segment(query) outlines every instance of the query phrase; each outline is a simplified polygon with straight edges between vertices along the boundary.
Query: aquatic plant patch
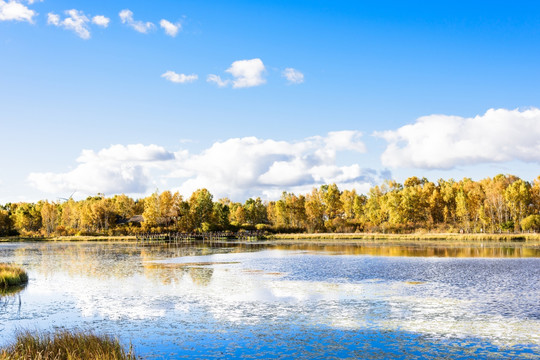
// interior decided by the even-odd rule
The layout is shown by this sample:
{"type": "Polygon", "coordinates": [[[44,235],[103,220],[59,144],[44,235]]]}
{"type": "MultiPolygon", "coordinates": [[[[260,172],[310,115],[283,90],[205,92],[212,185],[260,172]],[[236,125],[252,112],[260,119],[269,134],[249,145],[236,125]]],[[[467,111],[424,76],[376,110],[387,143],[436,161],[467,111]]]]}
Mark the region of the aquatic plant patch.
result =
{"type": "Polygon", "coordinates": [[[60,330],[53,333],[40,333],[22,332],[18,334],[14,342],[6,347],[0,350],[0,360],[14,359],[65,360],[129,360],[138,358],[133,352],[131,347],[126,350],[117,339],[111,337],[106,335],[98,335],[91,333],[75,331],[60,330]]]}
{"type": "Polygon", "coordinates": [[[20,267],[12,264],[0,263],[0,289],[5,290],[11,287],[20,286],[26,284],[28,281],[28,276],[26,272],[20,267]]]}

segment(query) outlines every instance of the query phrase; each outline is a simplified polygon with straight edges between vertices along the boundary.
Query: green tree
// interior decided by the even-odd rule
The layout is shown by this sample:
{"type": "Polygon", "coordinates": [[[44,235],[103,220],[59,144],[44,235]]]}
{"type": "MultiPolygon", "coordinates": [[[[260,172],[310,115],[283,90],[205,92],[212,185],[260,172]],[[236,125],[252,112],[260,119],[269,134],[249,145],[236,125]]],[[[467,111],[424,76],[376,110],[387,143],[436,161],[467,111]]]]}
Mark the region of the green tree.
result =
{"type": "Polygon", "coordinates": [[[222,201],[225,199],[219,199],[221,200],[213,204],[213,213],[212,217],[214,220],[214,224],[219,228],[223,230],[228,229],[230,224],[229,222],[230,210],[229,206],[227,201],[222,201]]]}
{"type": "Polygon", "coordinates": [[[341,201],[341,193],[337,185],[335,183],[330,185],[323,185],[320,187],[320,191],[325,208],[325,216],[326,220],[332,220],[343,215],[343,205],[341,201]]]}
{"type": "Polygon", "coordinates": [[[266,208],[261,199],[258,196],[255,200],[251,198],[247,200],[244,205],[245,212],[245,216],[248,224],[253,225],[259,224],[263,224],[268,222],[267,216],[267,212],[266,208]]]}
{"type": "Polygon", "coordinates": [[[529,205],[531,205],[531,196],[530,189],[531,187],[529,183],[520,179],[509,184],[505,190],[504,195],[506,201],[515,225],[515,230],[520,231],[520,224],[522,220],[527,214],[529,210],[529,205]]]}
{"type": "Polygon", "coordinates": [[[191,215],[193,226],[195,229],[199,229],[202,223],[212,223],[213,205],[213,196],[207,189],[203,188],[195,191],[191,196],[189,200],[190,215],[191,215]]]}

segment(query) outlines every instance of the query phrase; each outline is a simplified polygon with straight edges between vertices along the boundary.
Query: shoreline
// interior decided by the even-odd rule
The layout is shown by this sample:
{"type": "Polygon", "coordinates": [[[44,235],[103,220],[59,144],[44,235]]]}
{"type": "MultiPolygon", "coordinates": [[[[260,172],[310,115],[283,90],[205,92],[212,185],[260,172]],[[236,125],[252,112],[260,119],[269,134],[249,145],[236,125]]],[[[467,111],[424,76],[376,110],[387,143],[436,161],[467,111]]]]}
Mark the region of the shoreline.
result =
{"type": "Polygon", "coordinates": [[[540,244],[540,233],[506,234],[467,234],[445,233],[424,233],[402,234],[366,233],[314,233],[310,234],[304,233],[298,233],[296,234],[276,234],[268,235],[268,240],[283,240],[287,239],[292,240],[360,240],[383,241],[387,240],[398,241],[437,241],[446,242],[453,241],[476,242],[511,242],[528,243],[530,242],[540,244]]]}
{"type": "MultiPolygon", "coordinates": [[[[397,234],[366,233],[287,233],[285,234],[269,234],[263,239],[256,240],[254,242],[281,244],[303,243],[320,244],[324,243],[333,244],[358,244],[362,243],[375,244],[400,244],[448,245],[467,244],[472,245],[485,243],[524,246],[540,247],[540,234],[536,233],[512,234],[471,234],[437,233],[397,234]]],[[[0,243],[5,242],[124,242],[136,242],[136,236],[127,236],[66,236],[44,237],[0,237],[0,243]]]]}

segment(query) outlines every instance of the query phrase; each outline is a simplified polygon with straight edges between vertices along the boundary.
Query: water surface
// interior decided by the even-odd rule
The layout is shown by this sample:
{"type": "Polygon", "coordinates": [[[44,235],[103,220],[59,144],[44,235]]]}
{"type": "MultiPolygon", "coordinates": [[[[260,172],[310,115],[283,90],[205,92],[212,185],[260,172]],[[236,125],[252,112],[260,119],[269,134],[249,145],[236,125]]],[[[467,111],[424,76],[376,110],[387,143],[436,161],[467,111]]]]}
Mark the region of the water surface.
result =
{"type": "Polygon", "coordinates": [[[441,358],[540,358],[540,259],[534,249],[508,248],[462,248],[373,246],[277,246],[228,244],[219,246],[190,245],[178,248],[152,248],[123,243],[0,243],[0,262],[16,262],[29,270],[30,282],[26,289],[17,295],[0,300],[0,345],[12,340],[15,329],[80,328],[116,335],[125,344],[133,343],[138,353],[148,358],[213,358],[234,357],[257,358],[441,358]]]}

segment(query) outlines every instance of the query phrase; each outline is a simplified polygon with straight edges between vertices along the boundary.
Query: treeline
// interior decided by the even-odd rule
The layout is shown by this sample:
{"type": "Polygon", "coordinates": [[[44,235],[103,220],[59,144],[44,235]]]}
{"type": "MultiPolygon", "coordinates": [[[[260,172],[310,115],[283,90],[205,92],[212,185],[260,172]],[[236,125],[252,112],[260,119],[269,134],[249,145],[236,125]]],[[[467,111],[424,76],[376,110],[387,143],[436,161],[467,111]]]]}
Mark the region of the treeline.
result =
{"type": "Polygon", "coordinates": [[[314,188],[311,193],[299,195],[283,192],[280,200],[270,202],[250,198],[243,203],[235,202],[225,198],[214,201],[212,193],[205,189],[196,190],[190,197],[185,199],[178,193],[156,192],[146,198],[134,199],[124,195],[106,197],[101,194],[79,201],[69,200],[64,202],[10,203],[0,206],[0,235],[44,236],[59,235],[126,235],[147,232],[180,231],[184,232],[201,231],[255,229],[273,232],[369,232],[406,233],[418,231],[445,232],[495,232],[540,231],[540,175],[531,183],[512,175],[499,175],[476,182],[467,178],[460,181],[439,179],[436,183],[414,177],[408,178],[403,184],[393,181],[386,181],[383,185],[372,187],[366,195],[358,193],[354,190],[341,190],[334,184],[314,188]]]}

